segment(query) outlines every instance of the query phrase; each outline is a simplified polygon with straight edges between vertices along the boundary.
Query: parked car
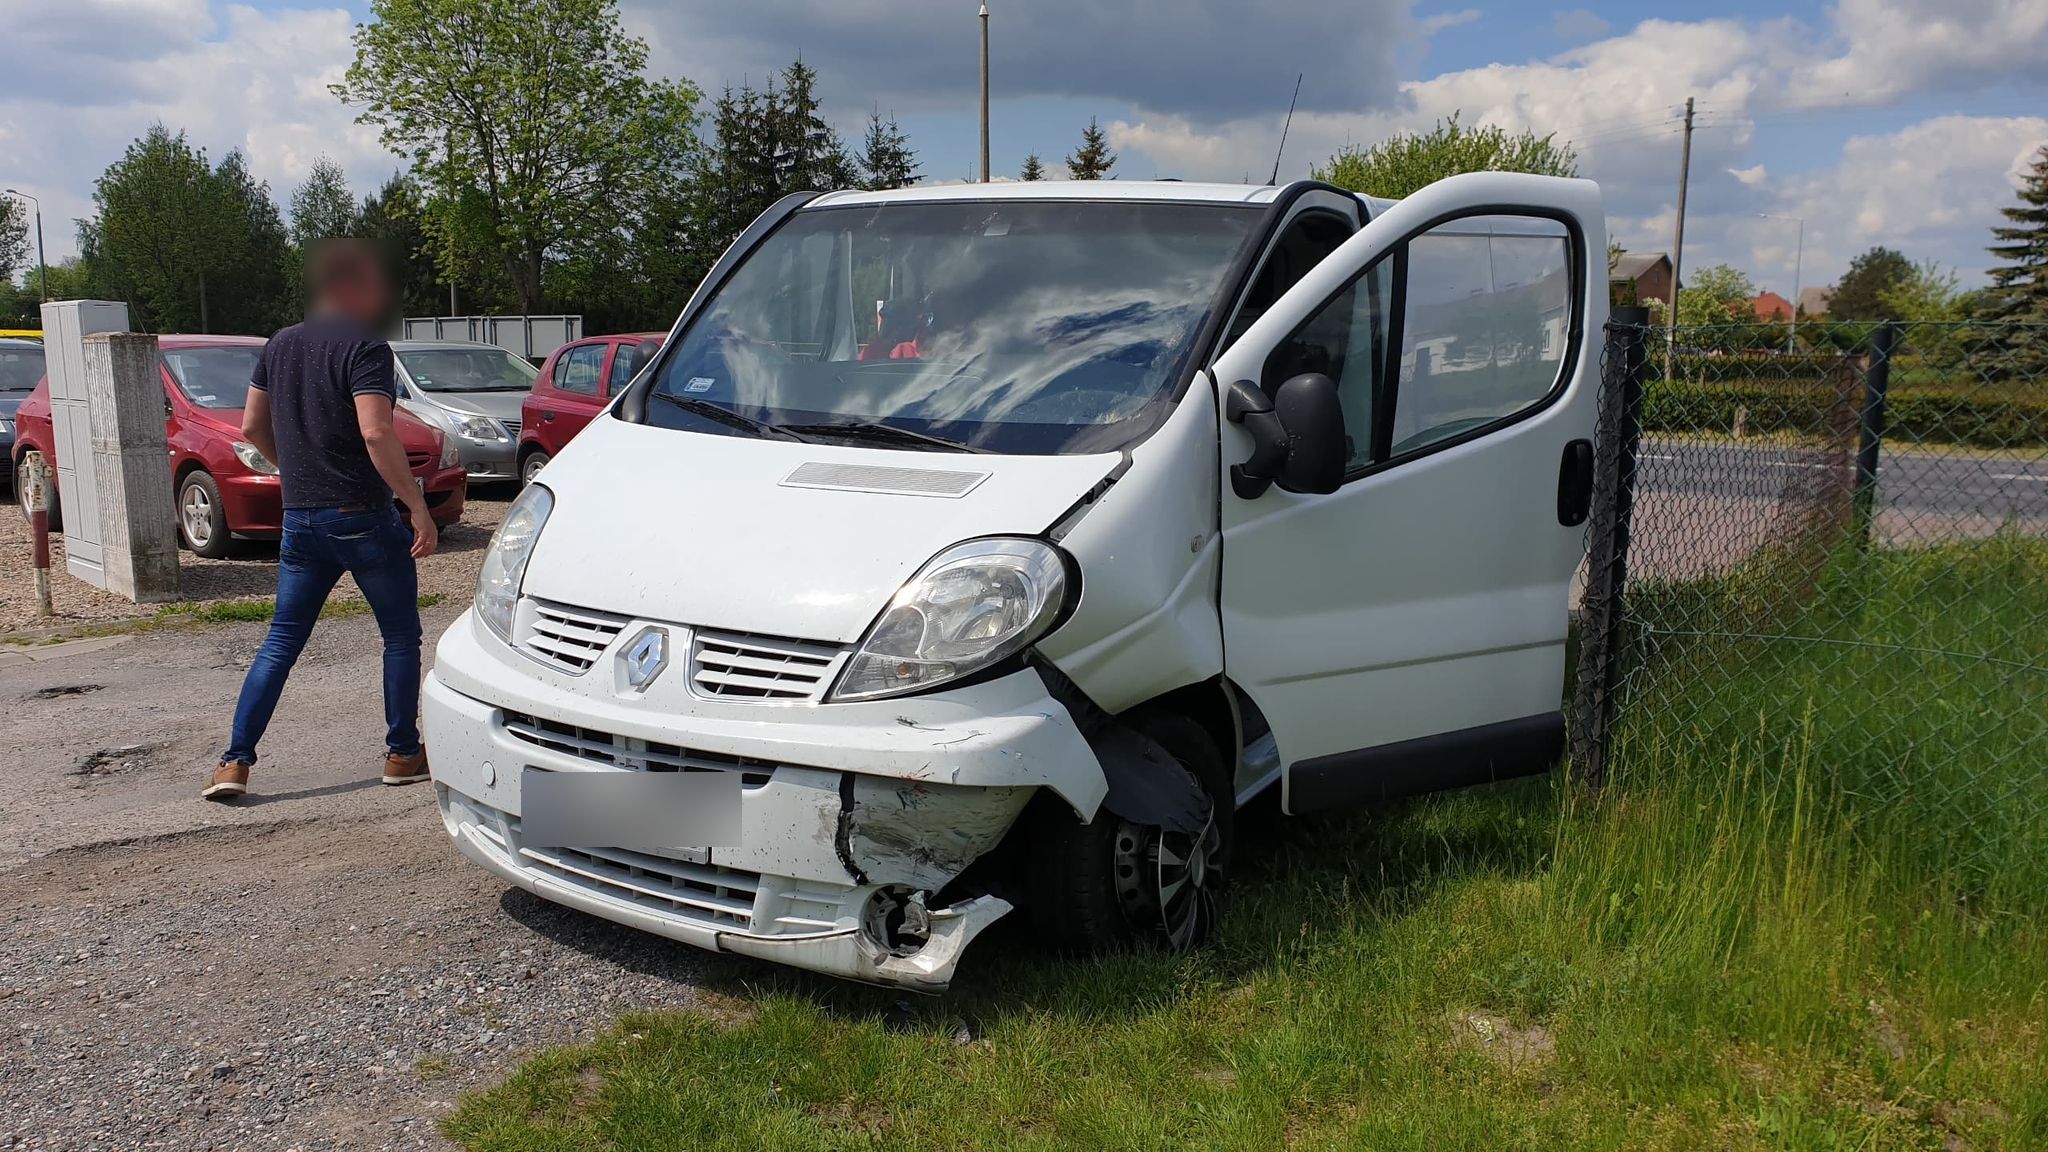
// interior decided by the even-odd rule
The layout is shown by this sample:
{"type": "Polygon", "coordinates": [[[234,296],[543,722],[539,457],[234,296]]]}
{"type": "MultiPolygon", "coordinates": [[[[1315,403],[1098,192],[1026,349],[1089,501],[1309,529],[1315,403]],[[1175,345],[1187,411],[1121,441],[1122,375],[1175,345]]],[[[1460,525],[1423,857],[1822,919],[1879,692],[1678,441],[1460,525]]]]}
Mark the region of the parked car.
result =
{"type": "Polygon", "coordinates": [[[543,897],[694,945],[909,989],[943,989],[974,935],[1014,907],[1042,938],[1080,949],[1198,945],[1214,928],[1233,853],[1233,812],[1269,790],[1287,814],[1547,770],[1560,756],[1569,582],[1583,555],[1605,295],[1606,232],[1598,187],[1585,181],[1486,172],[1452,177],[1394,203],[1311,182],[1269,188],[1165,182],[999,184],[792,196],[774,206],[721,257],[650,367],[515,499],[483,559],[474,605],[441,637],[422,706],[441,816],[457,848],[482,867],[543,897]],[[703,806],[654,808],[686,788],[703,806]]]}
{"type": "Polygon", "coordinates": [[[532,390],[522,405],[517,451],[518,473],[523,483],[528,482],[655,356],[666,333],[640,333],[605,336],[564,345],[548,357],[532,390]]]}
{"type": "Polygon", "coordinates": [[[533,389],[537,373],[530,362],[502,348],[476,342],[392,341],[401,407],[442,431],[455,447],[471,483],[507,481],[517,478],[515,449],[521,434],[522,406],[533,389]]]}
{"type": "MultiPolygon", "coordinates": [[[[276,538],[282,531],[283,513],[276,467],[241,436],[241,419],[251,375],[265,339],[233,336],[165,335],[158,339],[167,416],[166,426],[181,544],[199,556],[215,558],[228,554],[233,537],[276,538]]],[[[421,485],[436,523],[444,527],[461,519],[466,485],[453,445],[438,431],[401,412],[395,421],[416,481],[421,485]]],[[[54,471],[50,516],[53,529],[62,525],[54,474],[57,458],[50,411],[49,384],[45,376],[20,406],[13,457],[17,488],[31,458],[40,455],[54,471]]]]}
{"type": "MultiPolygon", "coordinates": [[[[15,425],[17,410],[45,373],[43,344],[33,340],[0,338],[0,448],[12,460],[15,442],[15,425]]],[[[10,470],[7,479],[12,483],[14,474],[10,470]]]]}

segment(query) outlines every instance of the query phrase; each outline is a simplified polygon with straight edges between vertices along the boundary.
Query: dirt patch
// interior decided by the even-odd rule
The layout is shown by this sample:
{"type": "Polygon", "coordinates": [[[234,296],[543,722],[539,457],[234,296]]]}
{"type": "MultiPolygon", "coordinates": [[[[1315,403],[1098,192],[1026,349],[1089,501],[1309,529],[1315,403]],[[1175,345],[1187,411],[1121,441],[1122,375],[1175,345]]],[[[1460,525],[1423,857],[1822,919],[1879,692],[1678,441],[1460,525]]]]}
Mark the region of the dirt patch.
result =
{"type": "Polygon", "coordinates": [[[1556,1052],[1556,1043],[1549,1031],[1540,1024],[1517,1026],[1502,1016],[1481,1011],[1468,1011],[1454,1015],[1452,1022],[1455,1036],[1464,1043],[1475,1044],[1503,1066],[1510,1069],[1524,1069],[1538,1067],[1549,1062],[1556,1052]]]}

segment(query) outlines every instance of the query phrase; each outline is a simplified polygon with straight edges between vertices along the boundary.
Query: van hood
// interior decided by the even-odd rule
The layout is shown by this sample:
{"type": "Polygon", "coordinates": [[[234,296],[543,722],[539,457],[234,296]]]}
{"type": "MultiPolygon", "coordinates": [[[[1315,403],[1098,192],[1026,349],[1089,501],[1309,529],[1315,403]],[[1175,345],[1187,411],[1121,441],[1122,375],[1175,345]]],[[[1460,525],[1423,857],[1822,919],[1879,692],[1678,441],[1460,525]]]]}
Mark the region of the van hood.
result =
{"type": "Polygon", "coordinates": [[[655,620],[829,643],[855,643],[903,583],[940,550],[976,536],[1042,534],[1119,464],[1120,455],[1016,456],[885,450],[686,432],[600,417],[549,463],[541,480],[556,498],[526,572],[523,592],[567,605],[655,620]]]}

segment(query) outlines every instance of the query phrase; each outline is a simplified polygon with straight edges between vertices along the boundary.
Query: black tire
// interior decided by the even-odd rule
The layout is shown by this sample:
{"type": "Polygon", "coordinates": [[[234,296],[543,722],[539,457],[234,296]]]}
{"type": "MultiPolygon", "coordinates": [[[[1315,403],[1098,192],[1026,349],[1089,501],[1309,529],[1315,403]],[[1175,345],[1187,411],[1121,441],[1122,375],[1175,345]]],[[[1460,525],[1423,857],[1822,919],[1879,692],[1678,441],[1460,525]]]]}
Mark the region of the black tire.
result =
{"type": "Polygon", "coordinates": [[[232,533],[228,525],[218,486],[209,473],[193,470],[180,483],[177,494],[177,525],[182,544],[197,556],[212,559],[228,556],[232,545],[232,533]]]}
{"type": "MultiPolygon", "coordinates": [[[[31,457],[41,458],[41,453],[33,448],[22,452],[14,471],[14,483],[16,502],[26,521],[29,515],[28,502],[28,463],[31,457]]],[[[54,485],[54,468],[48,472],[52,482],[48,497],[48,525],[52,533],[60,532],[63,525],[57,492],[54,485]]]]}
{"type": "Polygon", "coordinates": [[[533,482],[539,472],[552,458],[544,450],[534,449],[519,458],[519,486],[522,488],[533,482]]]}
{"type": "Polygon", "coordinates": [[[1162,919],[1157,903],[1133,894],[1128,868],[1133,858],[1146,855],[1146,837],[1174,836],[1155,827],[1137,826],[1102,808],[1090,824],[1081,824],[1063,802],[1043,793],[1031,813],[1031,835],[1020,844],[1019,877],[1024,910],[1040,937],[1067,951],[1096,954],[1138,947],[1196,948],[1212,935],[1221,910],[1234,840],[1234,805],[1224,756],[1201,726],[1184,715],[1157,713],[1137,717],[1131,724],[1169,752],[1207,793],[1216,839],[1192,898],[1202,902],[1191,932],[1176,935],[1162,919]]]}

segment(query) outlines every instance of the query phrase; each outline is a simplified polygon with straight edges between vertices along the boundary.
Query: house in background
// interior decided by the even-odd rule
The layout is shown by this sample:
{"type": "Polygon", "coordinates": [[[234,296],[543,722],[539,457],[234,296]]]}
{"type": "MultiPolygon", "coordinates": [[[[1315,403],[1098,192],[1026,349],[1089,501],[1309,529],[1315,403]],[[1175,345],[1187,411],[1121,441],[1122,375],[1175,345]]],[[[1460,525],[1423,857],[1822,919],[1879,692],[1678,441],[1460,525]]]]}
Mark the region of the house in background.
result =
{"type": "Polygon", "coordinates": [[[1670,301],[1672,285],[1672,266],[1668,255],[1663,253],[1637,253],[1623,252],[1611,265],[1609,275],[1610,303],[1619,306],[1645,304],[1652,300],[1670,301]]]}
{"type": "Polygon", "coordinates": [[[1782,323],[1790,321],[1793,316],[1793,304],[1781,295],[1774,292],[1766,291],[1754,298],[1753,304],[1756,321],[1768,323],[1782,323]]]}
{"type": "Polygon", "coordinates": [[[1832,289],[1824,286],[1810,286],[1799,291],[1797,303],[1798,315],[1803,319],[1825,319],[1829,314],[1832,295],[1832,289]]]}

